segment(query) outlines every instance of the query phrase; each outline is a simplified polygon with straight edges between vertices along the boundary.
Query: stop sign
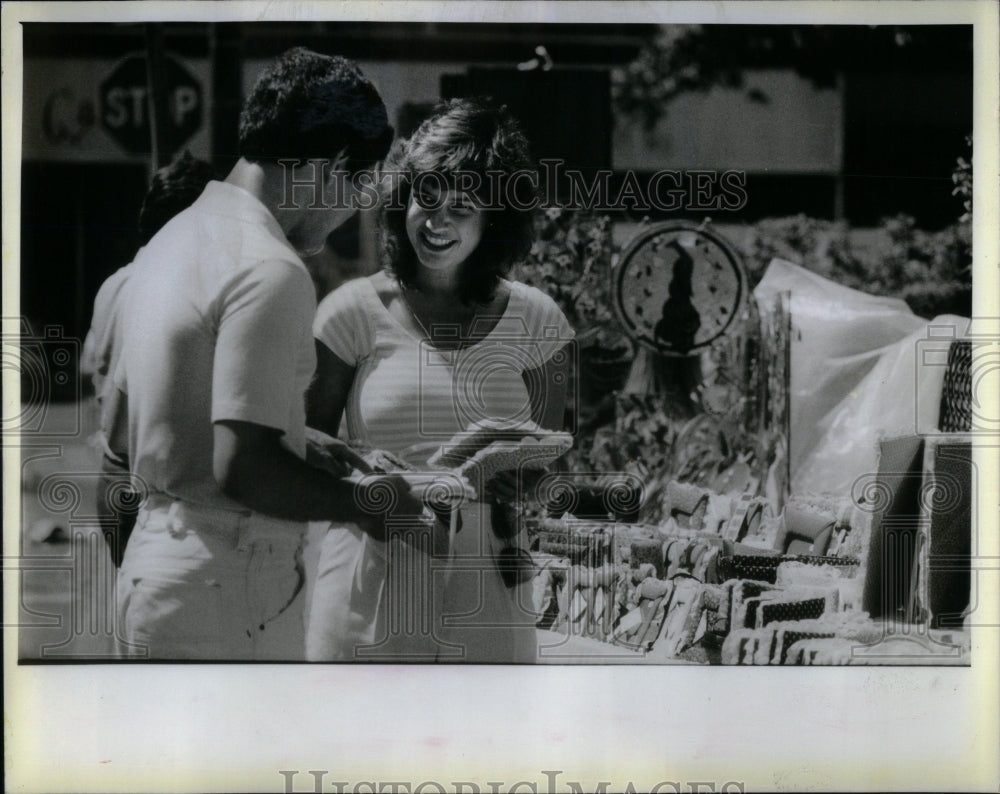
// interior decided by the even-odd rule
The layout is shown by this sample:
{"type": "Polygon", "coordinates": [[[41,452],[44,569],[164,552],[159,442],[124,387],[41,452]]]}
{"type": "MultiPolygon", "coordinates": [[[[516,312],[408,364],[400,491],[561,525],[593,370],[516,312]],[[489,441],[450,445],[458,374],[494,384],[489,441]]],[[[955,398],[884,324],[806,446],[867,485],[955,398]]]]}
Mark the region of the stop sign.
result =
{"type": "MultiPolygon", "coordinates": [[[[151,107],[148,88],[145,56],[135,54],[122,59],[100,84],[99,95],[101,124],[106,131],[126,152],[134,154],[151,154],[151,107]]],[[[168,55],[164,57],[168,112],[162,127],[164,140],[158,143],[167,157],[177,151],[201,126],[203,111],[202,89],[198,81],[174,58],[168,55]]]]}

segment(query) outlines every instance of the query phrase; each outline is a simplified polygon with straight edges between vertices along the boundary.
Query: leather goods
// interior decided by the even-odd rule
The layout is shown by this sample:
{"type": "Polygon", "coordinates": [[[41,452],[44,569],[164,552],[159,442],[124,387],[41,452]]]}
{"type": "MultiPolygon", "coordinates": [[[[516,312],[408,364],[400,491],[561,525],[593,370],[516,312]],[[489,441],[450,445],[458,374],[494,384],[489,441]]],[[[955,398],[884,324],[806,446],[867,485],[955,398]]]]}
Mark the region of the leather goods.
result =
{"type": "Polygon", "coordinates": [[[633,539],[630,544],[630,558],[633,566],[638,566],[645,562],[653,565],[655,569],[655,577],[660,578],[664,577],[665,570],[662,552],[662,542],[658,539],[633,539]]]}
{"type": "Polygon", "coordinates": [[[807,507],[790,501],[786,506],[782,516],[782,528],[776,541],[779,550],[789,555],[802,554],[824,555],[829,545],[836,525],[836,516],[807,507]]]}
{"type": "Polygon", "coordinates": [[[675,520],[681,528],[697,530],[702,529],[709,502],[709,492],[696,486],[671,480],[667,485],[667,491],[666,495],[668,506],[667,514],[675,520]]]}
{"type": "Polygon", "coordinates": [[[701,619],[703,603],[702,584],[693,579],[687,578],[676,581],[663,629],[663,635],[657,643],[657,652],[668,658],[673,658],[692,643],[701,619]]]}
{"type": "Polygon", "coordinates": [[[762,602],[758,609],[757,623],[761,628],[771,623],[812,619],[817,619],[823,615],[826,609],[826,598],[813,598],[799,601],[790,601],[767,604],[762,602]]]}
{"type": "Polygon", "coordinates": [[[740,542],[745,538],[756,534],[764,518],[770,516],[770,506],[766,499],[755,497],[747,493],[740,495],[733,510],[733,515],[722,531],[723,537],[734,542],[740,542]]]}
{"type": "Polygon", "coordinates": [[[789,650],[797,643],[804,640],[827,639],[836,637],[833,632],[811,631],[788,627],[780,629],[777,633],[774,654],[771,660],[773,664],[800,663],[793,660],[795,655],[789,656],[789,650]]]}

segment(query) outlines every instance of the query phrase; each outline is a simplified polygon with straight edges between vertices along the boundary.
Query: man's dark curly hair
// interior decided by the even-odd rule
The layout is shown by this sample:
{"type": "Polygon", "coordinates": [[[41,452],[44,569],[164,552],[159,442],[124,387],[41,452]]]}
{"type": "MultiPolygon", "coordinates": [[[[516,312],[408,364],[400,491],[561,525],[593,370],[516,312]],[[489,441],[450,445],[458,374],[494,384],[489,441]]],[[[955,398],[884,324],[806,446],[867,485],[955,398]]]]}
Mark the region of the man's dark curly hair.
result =
{"type": "Polygon", "coordinates": [[[494,296],[501,280],[512,264],[529,252],[533,237],[534,208],[537,203],[537,178],[529,179],[526,174],[536,174],[529,156],[528,143],[520,125],[504,106],[498,107],[488,99],[455,99],[442,104],[431,118],[423,122],[408,140],[396,142],[385,161],[381,220],[383,264],[403,286],[413,286],[418,271],[416,254],[406,234],[406,214],[414,179],[420,174],[435,172],[454,185],[458,172],[478,174],[482,188],[474,192],[483,209],[485,222],[480,243],[463,265],[460,276],[459,296],[466,305],[488,303],[494,296]],[[512,179],[517,172],[524,176],[512,179]]]}
{"type": "Polygon", "coordinates": [[[138,221],[140,244],[145,245],[170,220],[180,212],[188,207],[200,196],[208,182],[215,178],[212,166],[207,162],[193,157],[190,152],[186,151],[172,163],[156,171],[152,179],[150,187],[143,201],[138,221]]]}
{"type": "Polygon", "coordinates": [[[241,115],[239,129],[239,150],[241,156],[252,162],[274,162],[287,159],[302,163],[309,159],[333,160],[342,150],[348,157],[347,170],[353,173],[373,165],[385,156],[393,136],[383,101],[374,86],[363,74],[355,63],[342,57],[322,55],[302,47],[297,47],[287,51],[260,77],[246,101],[241,115]]]}

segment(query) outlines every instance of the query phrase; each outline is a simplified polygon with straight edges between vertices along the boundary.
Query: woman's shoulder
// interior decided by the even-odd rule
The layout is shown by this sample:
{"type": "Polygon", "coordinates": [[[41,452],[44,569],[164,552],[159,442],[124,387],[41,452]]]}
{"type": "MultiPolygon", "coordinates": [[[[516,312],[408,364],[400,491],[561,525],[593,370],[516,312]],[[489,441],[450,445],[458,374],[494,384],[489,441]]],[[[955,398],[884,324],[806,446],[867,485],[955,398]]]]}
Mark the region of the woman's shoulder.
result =
{"type": "Polygon", "coordinates": [[[381,270],[364,278],[364,280],[368,282],[367,286],[378,298],[386,307],[393,299],[399,295],[399,283],[390,273],[384,270],[381,270]]]}
{"type": "Polygon", "coordinates": [[[350,279],[333,290],[320,301],[313,324],[313,332],[317,339],[324,343],[345,362],[356,363],[365,355],[373,343],[378,331],[377,295],[370,276],[350,279]]]}
{"type": "Polygon", "coordinates": [[[317,309],[317,321],[323,322],[340,317],[350,317],[359,312],[366,313],[369,307],[370,296],[374,294],[373,289],[368,277],[358,277],[345,282],[327,294],[319,303],[317,309]]]}
{"type": "Polygon", "coordinates": [[[349,305],[366,303],[370,296],[377,293],[378,289],[374,280],[376,275],[356,277],[344,282],[331,291],[321,300],[320,305],[328,305],[343,308],[349,305]]]}

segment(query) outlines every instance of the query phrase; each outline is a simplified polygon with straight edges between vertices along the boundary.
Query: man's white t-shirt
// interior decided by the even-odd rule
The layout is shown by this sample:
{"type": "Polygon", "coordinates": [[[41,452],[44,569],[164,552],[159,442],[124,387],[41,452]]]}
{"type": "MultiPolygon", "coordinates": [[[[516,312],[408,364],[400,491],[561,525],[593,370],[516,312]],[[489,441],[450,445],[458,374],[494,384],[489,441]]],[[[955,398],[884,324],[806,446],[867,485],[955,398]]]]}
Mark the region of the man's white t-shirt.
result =
{"type": "Polygon", "coordinates": [[[119,342],[121,335],[119,331],[120,312],[119,307],[120,295],[133,268],[131,263],[115,271],[102,283],[95,298],[90,330],[85,341],[83,354],[86,364],[81,363],[81,370],[87,369],[93,378],[95,394],[99,400],[103,400],[107,389],[114,387],[113,378],[120,348],[119,342]]]}
{"type": "Polygon", "coordinates": [[[140,488],[198,504],[245,511],[245,507],[223,495],[213,475],[213,422],[236,419],[282,430],[284,443],[295,455],[304,456],[305,392],[316,367],[312,325],[316,304],[314,287],[307,270],[267,208],[250,193],[228,183],[210,182],[198,200],[168,223],[138,255],[122,300],[125,342],[114,381],[128,396],[130,461],[140,488]]]}
{"type": "Polygon", "coordinates": [[[88,372],[91,376],[100,412],[100,431],[96,436],[105,460],[121,466],[125,464],[118,453],[110,449],[107,442],[121,407],[114,378],[124,341],[121,306],[124,289],[134,265],[130,263],[115,272],[103,282],[95,299],[91,326],[84,343],[81,364],[81,372],[88,372]]]}

